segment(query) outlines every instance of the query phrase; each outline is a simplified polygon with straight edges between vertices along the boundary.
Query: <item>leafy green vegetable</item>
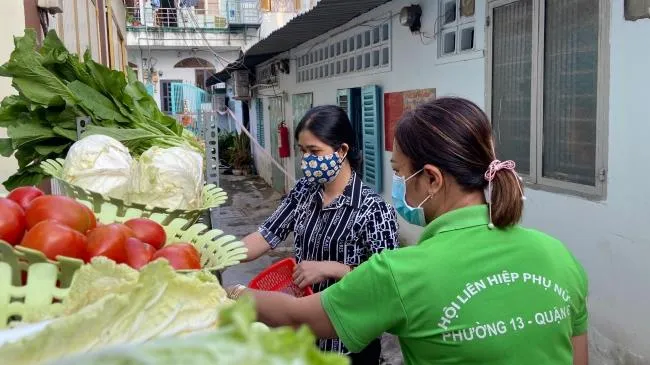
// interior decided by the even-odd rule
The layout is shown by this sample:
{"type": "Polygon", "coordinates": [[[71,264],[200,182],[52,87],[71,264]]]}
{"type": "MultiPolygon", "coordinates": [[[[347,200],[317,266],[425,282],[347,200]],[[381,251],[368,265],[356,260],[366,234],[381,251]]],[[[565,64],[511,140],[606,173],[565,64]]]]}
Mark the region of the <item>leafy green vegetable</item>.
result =
{"type": "Polygon", "coordinates": [[[1,138],[0,141],[0,155],[1,155],[5,157],[9,157],[14,154],[13,153],[12,140],[9,138],[1,138]]]}
{"type": "Polygon", "coordinates": [[[159,109],[155,101],[132,73],[127,79],[124,73],[110,69],[93,61],[89,52],[85,53],[83,61],[75,54],[69,52],[54,31],[50,31],[45,38],[41,47],[37,47],[35,31],[27,28],[23,37],[15,37],[15,48],[9,61],[0,67],[0,76],[11,77],[13,86],[20,94],[6,97],[0,104],[0,127],[8,128],[8,136],[11,141],[3,140],[0,145],[0,155],[9,156],[14,152],[19,164],[19,171],[3,183],[10,190],[20,185],[38,183],[45,177],[39,167],[41,161],[48,158],[64,158],[73,141],[77,141],[76,117],[89,116],[93,124],[88,133],[102,133],[121,140],[127,145],[131,154],[137,156],[153,146],[167,147],[188,146],[202,153],[201,146],[193,135],[185,130],[175,119],[165,115],[159,109]]]}
{"type": "Polygon", "coordinates": [[[86,354],[74,356],[54,362],[50,365],[71,365],[76,364],[99,365],[167,365],[187,364],[200,365],[229,365],[248,364],[271,365],[342,365],[349,364],[347,358],[337,354],[320,352],[315,345],[315,338],[305,326],[297,331],[290,328],[268,329],[252,323],[254,315],[252,302],[243,300],[222,311],[222,326],[215,331],[187,336],[182,338],[162,338],[143,344],[133,344],[111,347],[86,354]]]}
{"type": "MultiPolygon", "coordinates": [[[[112,345],[131,343],[138,344],[160,337],[177,336],[214,329],[221,325],[221,310],[233,304],[214,276],[208,273],[179,274],[164,260],[158,260],[147,265],[139,272],[124,265],[117,265],[112,261],[101,257],[94,259],[90,265],[84,265],[75,276],[68,297],[64,300],[62,312],[48,313],[52,316],[59,316],[41,330],[17,341],[0,347],[0,356],[3,364],[41,364],[78,353],[84,353],[112,345]]],[[[38,319],[38,313],[28,313],[27,317],[32,321],[38,319]]]]}

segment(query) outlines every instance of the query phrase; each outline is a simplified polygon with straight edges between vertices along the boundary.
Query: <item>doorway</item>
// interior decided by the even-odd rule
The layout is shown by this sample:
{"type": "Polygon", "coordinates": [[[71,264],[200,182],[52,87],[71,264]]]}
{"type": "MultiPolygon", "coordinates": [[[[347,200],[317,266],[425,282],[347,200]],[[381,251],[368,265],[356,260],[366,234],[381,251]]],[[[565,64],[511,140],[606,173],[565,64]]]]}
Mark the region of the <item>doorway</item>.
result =
{"type": "Polygon", "coordinates": [[[347,114],[355,134],[355,141],[358,148],[362,151],[362,119],[361,96],[361,87],[353,87],[355,88],[339,89],[337,93],[337,103],[347,114]]]}
{"type": "MultiPolygon", "coordinates": [[[[269,105],[269,120],[271,143],[271,155],[275,161],[283,165],[283,161],[280,159],[279,154],[278,125],[284,121],[283,104],[282,97],[268,97],[269,105]]],[[[272,164],[272,174],[271,178],[272,182],[272,187],[277,191],[283,193],[285,192],[285,177],[283,172],[274,164],[272,164]]]]}
{"type": "MultiPolygon", "coordinates": [[[[313,93],[303,93],[301,94],[296,94],[292,96],[292,105],[293,125],[294,133],[295,135],[295,130],[298,124],[308,110],[312,108],[313,102],[313,93]]],[[[295,167],[295,172],[296,180],[299,180],[302,176],[302,170],[301,166],[302,158],[302,154],[298,145],[295,141],[296,136],[294,136],[294,145],[295,167]]]]}

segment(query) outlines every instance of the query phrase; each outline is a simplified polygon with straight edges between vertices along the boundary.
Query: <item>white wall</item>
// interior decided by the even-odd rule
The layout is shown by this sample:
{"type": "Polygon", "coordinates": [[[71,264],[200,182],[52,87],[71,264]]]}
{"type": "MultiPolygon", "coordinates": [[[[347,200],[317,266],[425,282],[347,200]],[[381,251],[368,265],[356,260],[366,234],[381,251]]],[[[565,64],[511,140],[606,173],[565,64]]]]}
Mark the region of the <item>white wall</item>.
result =
{"type": "Polygon", "coordinates": [[[650,195],[647,189],[650,172],[645,168],[650,160],[647,138],[650,134],[648,103],[650,48],[640,44],[647,44],[650,34],[650,19],[634,22],[624,21],[622,1],[613,1],[611,26],[609,142],[607,199],[603,202],[592,202],[564,195],[533,191],[528,192],[525,223],[557,236],[567,243],[587,269],[590,277],[590,309],[593,341],[598,349],[592,353],[595,364],[650,364],[650,347],[647,342],[650,335],[650,285],[648,281],[650,270],[647,260],[650,256],[650,234],[646,231],[650,218],[650,195]]]}
{"type": "MultiPolygon", "coordinates": [[[[4,63],[9,60],[10,55],[14,48],[13,40],[13,36],[17,36],[22,35],[25,27],[24,7],[22,1],[10,1],[4,4],[3,12],[8,15],[0,23],[0,63],[4,63]]],[[[14,157],[8,158],[0,157],[0,183],[3,182],[17,170],[17,162],[14,157]]],[[[0,99],[15,93],[15,91],[11,86],[11,79],[2,77],[0,79],[0,99]]],[[[0,127],[0,138],[6,138],[6,129],[0,127]]],[[[0,194],[6,193],[4,187],[0,184],[0,194]]]]}
{"type": "MultiPolygon", "coordinates": [[[[483,106],[485,101],[484,62],[485,29],[484,22],[486,11],[484,2],[478,1],[476,8],[476,51],[470,54],[455,57],[445,62],[438,62],[436,58],[437,50],[436,43],[412,34],[408,28],[400,25],[397,15],[402,7],[412,3],[404,0],[389,3],[359,17],[349,23],[284,54],[277,57],[295,59],[297,55],[337,33],[358,24],[376,19],[380,20],[392,15],[391,25],[392,53],[391,57],[392,71],[369,74],[353,75],[300,83],[296,83],[296,62],[292,61],[290,75],[280,75],[280,89],[287,91],[290,95],[307,92],[313,92],[313,105],[336,104],[336,90],[346,88],[376,84],[382,87],[384,93],[423,88],[436,88],[437,95],[454,95],[468,98],[483,106]]],[[[438,9],[438,1],[421,2],[423,31],[429,33],[434,33],[434,24],[438,9]]],[[[392,171],[390,164],[391,153],[385,151],[383,156],[384,166],[384,195],[389,199],[392,171]]],[[[405,228],[402,235],[405,242],[415,242],[419,236],[420,229],[402,223],[405,228]]],[[[286,117],[290,130],[294,130],[291,105],[287,102],[286,117]]],[[[291,167],[296,157],[292,155],[291,167]]]]}
{"type": "MultiPolygon", "coordinates": [[[[608,194],[605,201],[595,202],[572,196],[528,189],[524,224],[542,230],[563,240],[588,270],[590,280],[591,350],[592,364],[650,364],[650,316],[646,313],[650,307],[650,264],[650,234],[645,230],[650,219],[650,195],[647,191],[650,171],[645,168],[650,158],[647,139],[650,134],[648,103],[650,79],[650,49],[647,45],[650,37],[650,19],[633,22],[624,21],[622,0],[613,0],[611,15],[610,103],[609,110],[608,194]]],[[[466,60],[440,64],[436,57],[436,42],[424,46],[419,37],[411,35],[407,28],[400,26],[396,17],[392,21],[392,71],[362,76],[328,79],[296,84],[295,61],[291,64],[292,74],[281,76],[279,89],[293,94],[313,91],[315,105],[336,103],[336,89],[375,84],[382,86],[384,93],[421,88],[436,88],[437,96],[464,96],[485,107],[485,0],[476,3],[476,38],[478,52],[466,60]]],[[[388,10],[394,14],[412,1],[394,1],[354,20],[340,30],[369,19],[383,17],[388,10]]],[[[432,33],[438,1],[420,1],[424,31],[432,33]]],[[[384,154],[384,195],[389,194],[391,184],[390,153],[384,154]]],[[[421,231],[412,226],[402,225],[401,236],[414,243],[421,231]]],[[[294,58],[300,52],[292,51],[280,57],[294,58]]],[[[287,121],[292,122],[291,107],[286,107],[287,121]]],[[[313,41],[317,42],[338,31],[335,30],[313,41]]],[[[298,49],[309,49],[314,42],[303,45],[298,49]]]]}
{"type": "MultiPolygon", "coordinates": [[[[159,78],[159,80],[182,80],[182,82],[194,85],[196,80],[195,75],[195,69],[191,68],[173,68],[177,63],[184,59],[194,57],[200,58],[210,62],[214,65],[217,71],[224,67],[230,61],[236,60],[238,55],[238,51],[226,51],[218,53],[221,58],[215,57],[213,53],[207,49],[200,49],[194,52],[183,49],[159,50],[150,50],[146,48],[128,47],[128,61],[138,65],[138,76],[140,80],[146,83],[143,79],[143,59],[155,58],[155,63],[154,68],[163,74],[159,78]]],[[[154,97],[160,108],[160,83],[156,85],[154,97]]]]}

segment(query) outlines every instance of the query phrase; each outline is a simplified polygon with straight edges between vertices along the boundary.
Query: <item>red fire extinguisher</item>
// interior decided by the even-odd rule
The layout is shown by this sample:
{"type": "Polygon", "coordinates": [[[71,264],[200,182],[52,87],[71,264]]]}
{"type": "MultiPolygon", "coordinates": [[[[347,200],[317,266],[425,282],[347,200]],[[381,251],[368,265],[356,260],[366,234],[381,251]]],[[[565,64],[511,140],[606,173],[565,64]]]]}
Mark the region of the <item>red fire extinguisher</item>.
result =
{"type": "Polygon", "coordinates": [[[278,127],[279,155],[280,158],[284,158],[289,157],[290,153],[289,138],[289,131],[285,123],[281,122],[278,127]]]}

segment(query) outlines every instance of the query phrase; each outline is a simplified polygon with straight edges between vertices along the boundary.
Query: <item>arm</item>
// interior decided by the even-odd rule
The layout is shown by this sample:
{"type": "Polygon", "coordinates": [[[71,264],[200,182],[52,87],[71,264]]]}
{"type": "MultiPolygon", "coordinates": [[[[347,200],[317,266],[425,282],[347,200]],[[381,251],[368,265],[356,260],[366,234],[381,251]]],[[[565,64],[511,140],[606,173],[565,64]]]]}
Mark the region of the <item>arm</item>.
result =
{"type": "Polygon", "coordinates": [[[253,291],[247,291],[254,296],[259,320],[271,326],[298,326],[306,323],[320,338],[339,337],[350,351],[359,351],[384,332],[399,334],[405,330],[407,323],[407,317],[389,265],[383,255],[375,255],[367,263],[352,271],[339,282],[320,293],[299,299],[284,294],[253,291]]]}
{"type": "Polygon", "coordinates": [[[258,319],[262,322],[272,327],[287,326],[298,327],[302,325],[308,325],[318,338],[333,338],[337,337],[336,332],[330,320],[321,303],[321,298],[320,294],[316,294],[302,298],[297,298],[281,293],[249,290],[249,292],[254,297],[258,314],[258,319]]]}
{"type": "Polygon", "coordinates": [[[588,365],[588,339],[586,334],[576,336],[572,338],[573,352],[573,365],[588,365]]]}
{"type": "Polygon", "coordinates": [[[257,259],[269,250],[274,248],[286,239],[289,233],[293,232],[298,204],[298,199],[299,191],[303,185],[299,181],[287,197],[282,201],[280,205],[275,211],[260,227],[258,231],[248,235],[242,241],[248,250],[245,262],[257,259]]]}
{"type": "Polygon", "coordinates": [[[329,278],[337,280],[341,279],[353,269],[349,266],[335,261],[303,261],[297,265],[293,275],[293,282],[302,289],[306,287],[323,281],[329,278]]]}
{"type": "Polygon", "coordinates": [[[262,235],[260,232],[255,232],[245,237],[242,241],[248,250],[246,259],[242,261],[247,262],[252,261],[258,258],[264,254],[271,249],[271,246],[262,235]]]}
{"type": "Polygon", "coordinates": [[[580,286],[578,292],[573,297],[575,307],[574,308],[574,313],[572,313],[572,332],[573,360],[574,365],[588,365],[588,339],[587,335],[588,329],[588,310],[587,306],[588,284],[588,278],[586,273],[580,264],[576,262],[580,277],[580,286]]]}

